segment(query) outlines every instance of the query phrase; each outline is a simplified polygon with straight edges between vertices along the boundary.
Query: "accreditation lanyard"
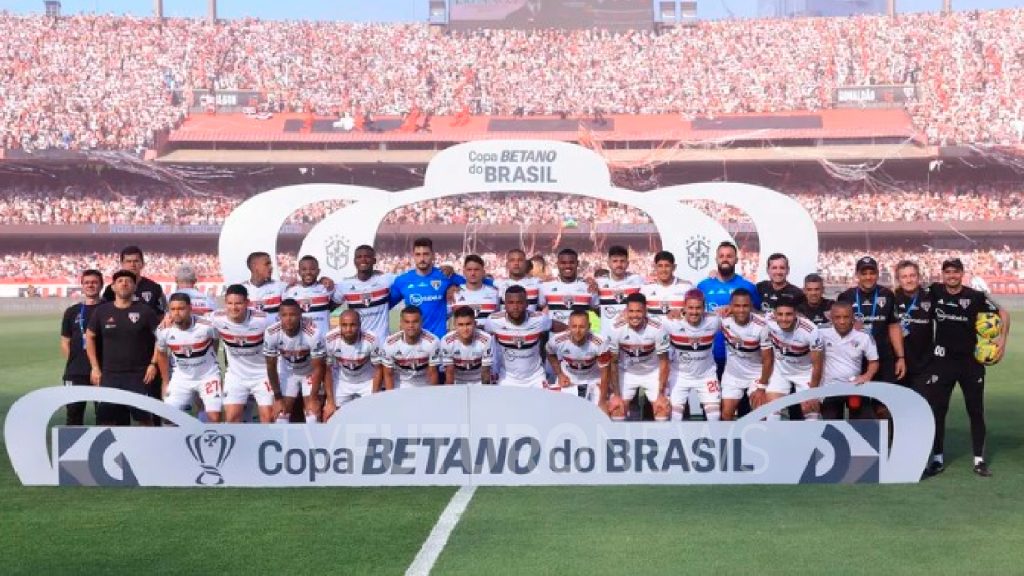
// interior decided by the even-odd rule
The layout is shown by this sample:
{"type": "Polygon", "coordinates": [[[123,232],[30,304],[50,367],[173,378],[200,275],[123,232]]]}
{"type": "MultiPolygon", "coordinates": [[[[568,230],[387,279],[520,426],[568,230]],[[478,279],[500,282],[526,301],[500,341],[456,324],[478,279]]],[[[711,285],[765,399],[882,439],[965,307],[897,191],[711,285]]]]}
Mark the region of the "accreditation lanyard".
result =
{"type": "MultiPolygon", "coordinates": [[[[875,318],[877,310],[878,302],[879,287],[876,285],[872,298],[872,305],[871,316],[872,320],[875,318]]],[[[861,292],[857,288],[855,296],[855,301],[857,308],[857,313],[862,321],[864,317],[861,310],[861,292]]],[[[872,322],[866,322],[863,329],[866,333],[871,334],[872,330],[872,322]]]]}

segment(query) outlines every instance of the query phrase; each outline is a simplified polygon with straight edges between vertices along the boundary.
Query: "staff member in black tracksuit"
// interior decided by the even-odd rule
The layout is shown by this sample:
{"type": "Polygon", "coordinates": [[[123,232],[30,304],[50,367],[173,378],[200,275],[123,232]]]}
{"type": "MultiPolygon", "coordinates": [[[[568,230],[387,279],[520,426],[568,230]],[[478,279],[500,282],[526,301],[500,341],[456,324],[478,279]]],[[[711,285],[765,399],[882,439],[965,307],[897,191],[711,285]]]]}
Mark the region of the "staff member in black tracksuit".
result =
{"type": "Polygon", "coordinates": [[[932,302],[932,316],[935,324],[934,347],[934,358],[926,385],[928,398],[935,416],[935,435],[932,460],[926,471],[926,475],[933,476],[944,471],[944,453],[945,419],[954,386],[960,383],[970,424],[975,473],[982,477],[992,476],[984,457],[986,429],[984,418],[983,396],[985,380],[985,367],[974,358],[974,350],[977,342],[976,321],[979,312],[997,312],[1002,320],[1001,335],[996,339],[997,351],[996,360],[1002,359],[1010,326],[1010,315],[994,303],[983,293],[962,285],[964,266],[959,258],[945,261],[942,266],[943,282],[930,285],[929,292],[932,302]]]}
{"type": "MultiPolygon", "coordinates": [[[[90,386],[90,366],[86,352],[85,341],[85,333],[93,312],[100,303],[100,295],[103,285],[103,275],[98,270],[88,269],[81,274],[82,301],[67,308],[63,315],[61,325],[61,350],[66,362],[63,378],[64,386],[90,386]]],[[[86,402],[75,402],[66,406],[66,426],[83,426],[86,402]]]]}
{"type": "Polygon", "coordinates": [[[895,295],[891,290],[878,284],[878,265],[876,260],[868,255],[858,260],[856,266],[857,285],[839,294],[838,301],[851,303],[854,308],[854,314],[859,327],[874,337],[879,356],[879,368],[875,380],[896,383],[906,375],[906,368],[903,341],[903,334],[895,312],[895,295]]]}
{"type": "MultiPolygon", "coordinates": [[[[919,267],[914,261],[904,260],[896,264],[896,275],[898,286],[895,292],[897,316],[904,339],[904,349],[906,357],[906,374],[896,383],[914,390],[924,395],[924,385],[930,374],[930,365],[933,358],[933,338],[932,303],[928,291],[920,285],[920,274],[919,267]]],[[[880,417],[889,417],[886,410],[880,417]]]]}

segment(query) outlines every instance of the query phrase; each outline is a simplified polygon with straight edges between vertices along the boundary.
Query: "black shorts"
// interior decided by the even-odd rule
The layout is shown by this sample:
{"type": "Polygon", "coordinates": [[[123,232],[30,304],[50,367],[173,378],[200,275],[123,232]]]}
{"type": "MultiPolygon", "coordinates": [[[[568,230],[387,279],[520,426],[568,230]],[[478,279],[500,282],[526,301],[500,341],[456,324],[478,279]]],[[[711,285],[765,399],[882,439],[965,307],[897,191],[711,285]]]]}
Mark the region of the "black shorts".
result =
{"type": "MultiPolygon", "coordinates": [[[[143,382],[144,378],[144,372],[130,373],[110,373],[104,372],[101,381],[101,387],[123,390],[147,396],[147,389],[143,382]]],[[[133,407],[124,406],[119,404],[101,403],[97,410],[97,419],[104,422],[126,423],[127,415],[136,421],[150,419],[149,412],[133,407]]]]}

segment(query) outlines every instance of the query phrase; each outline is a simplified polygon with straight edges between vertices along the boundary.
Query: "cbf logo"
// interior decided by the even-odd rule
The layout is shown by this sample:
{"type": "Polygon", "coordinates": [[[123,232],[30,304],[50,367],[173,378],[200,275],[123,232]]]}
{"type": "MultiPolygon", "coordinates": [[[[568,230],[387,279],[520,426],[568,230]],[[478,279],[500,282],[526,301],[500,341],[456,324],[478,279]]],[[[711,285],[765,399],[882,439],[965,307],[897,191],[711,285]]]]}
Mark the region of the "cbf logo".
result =
{"type": "Polygon", "coordinates": [[[348,265],[350,258],[350,243],[346,236],[334,235],[329,238],[325,244],[326,261],[329,267],[337,269],[341,269],[348,265]]]}
{"type": "Polygon", "coordinates": [[[223,485],[224,481],[219,469],[230,455],[236,441],[234,436],[230,434],[221,434],[212,430],[207,430],[200,434],[191,434],[186,437],[186,444],[190,453],[203,470],[195,480],[196,485],[223,485]]]}
{"type": "Polygon", "coordinates": [[[700,235],[689,237],[686,243],[687,257],[687,265],[694,270],[700,270],[704,268],[709,264],[710,256],[710,244],[705,236],[700,235]]]}

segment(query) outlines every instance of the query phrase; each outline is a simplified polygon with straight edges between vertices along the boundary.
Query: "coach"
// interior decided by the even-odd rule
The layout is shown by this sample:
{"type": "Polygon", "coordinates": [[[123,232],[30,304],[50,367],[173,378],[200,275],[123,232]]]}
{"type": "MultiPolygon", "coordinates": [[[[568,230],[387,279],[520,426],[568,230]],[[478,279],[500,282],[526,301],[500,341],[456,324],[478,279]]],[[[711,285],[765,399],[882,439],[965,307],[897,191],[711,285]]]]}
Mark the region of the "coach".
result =
{"type": "MultiPolygon", "coordinates": [[[[61,325],[61,352],[66,361],[63,379],[65,386],[82,385],[90,385],[90,365],[86,350],[86,329],[95,310],[100,304],[100,294],[103,284],[102,273],[94,269],[84,270],[81,276],[82,301],[67,308],[63,315],[61,325]]],[[[86,402],[76,402],[66,406],[66,426],[83,426],[86,402]]]]}
{"type": "MultiPolygon", "coordinates": [[[[137,290],[135,275],[126,269],[114,273],[111,285],[115,300],[101,304],[94,310],[86,332],[86,351],[91,368],[90,381],[94,385],[146,394],[146,387],[155,381],[158,371],[154,357],[155,333],[160,322],[158,316],[150,306],[132,299],[137,290]]],[[[153,421],[150,413],[116,404],[103,403],[98,406],[97,423],[101,425],[129,425],[131,416],[143,426],[152,425],[153,421]]]]}
{"type": "MultiPolygon", "coordinates": [[[[136,285],[133,300],[142,302],[151,307],[161,320],[167,308],[166,299],[162,287],[151,279],[142,276],[142,271],[145,265],[143,252],[139,247],[134,245],[123,248],[120,254],[120,261],[121,269],[131,272],[136,279],[136,285]]],[[[109,302],[115,299],[113,284],[104,289],[103,300],[109,302]]]]}

